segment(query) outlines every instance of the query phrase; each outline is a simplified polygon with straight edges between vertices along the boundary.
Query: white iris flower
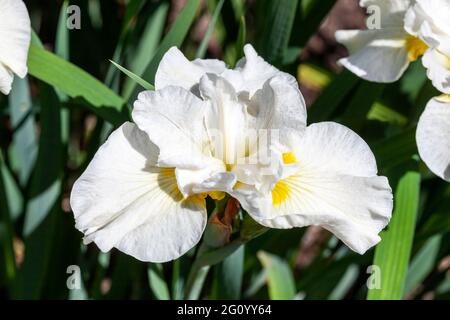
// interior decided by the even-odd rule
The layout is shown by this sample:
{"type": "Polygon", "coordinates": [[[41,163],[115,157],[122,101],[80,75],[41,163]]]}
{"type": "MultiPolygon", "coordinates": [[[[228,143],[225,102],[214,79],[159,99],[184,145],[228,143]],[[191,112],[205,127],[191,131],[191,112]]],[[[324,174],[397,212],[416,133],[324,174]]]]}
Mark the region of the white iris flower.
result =
{"type": "Polygon", "coordinates": [[[155,76],[155,91],[142,92],[135,103],[132,116],[135,123],[126,123],[114,132],[100,149],[86,170],[74,185],[70,199],[77,226],[85,235],[85,243],[95,242],[101,250],[107,251],[114,247],[143,261],[161,262],[176,259],[197,244],[201,237],[207,221],[205,196],[220,200],[226,193],[239,199],[244,209],[262,224],[278,228],[286,228],[316,224],[321,225],[333,232],[355,251],[362,253],[379,241],[378,233],[388,222],[392,209],[392,193],[386,178],[378,177],[374,156],[365,142],[346,127],[333,123],[321,123],[306,127],[306,108],[295,78],[278,70],[264,61],[249,44],[244,48],[245,56],[233,71],[217,60],[187,60],[177,48],[171,48],[163,58],[155,76]]]}
{"type": "MultiPolygon", "coordinates": [[[[336,33],[336,39],[347,46],[351,56],[340,60],[341,64],[357,75],[367,80],[377,82],[393,82],[399,79],[411,61],[415,60],[422,56],[422,63],[427,70],[427,75],[437,89],[446,94],[450,94],[450,25],[448,21],[450,14],[450,0],[418,0],[414,1],[404,0],[387,1],[383,0],[361,0],[360,5],[366,7],[374,5],[381,9],[381,29],[373,30],[341,30],[336,33]]],[[[417,128],[416,137],[419,152],[423,160],[433,172],[449,182],[450,148],[450,104],[447,96],[431,99],[421,117],[417,128]]]]}
{"type": "Polygon", "coordinates": [[[415,4],[408,10],[405,20],[405,29],[412,35],[421,39],[429,48],[425,53],[422,60],[423,64],[427,69],[427,74],[435,87],[443,93],[450,94],[450,24],[448,20],[450,16],[450,0],[417,0],[415,4]]]}
{"type": "Polygon", "coordinates": [[[430,170],[443,179],[450,182],[450,96],[444,95],[430,100],[420,118],[417,128],[416,135],[416,139],[420,156],[430,169],[430,170]]]}
{"type": "Polygon", "coordinates": [[[27,58],[31,35],[30,19],[25,5],[22,0],[0,0],[0,91],[4,94],[9,94],[13,80],[15,74],[22,78],[26,76],[27,72],[27,58]]]}
{"type": "Polygon", "coordinates": [[[412,61],[417,60],[426,51],[427,47],[425,43],[418,37],[410,34],[405,30],[404,21],[406,13],[412,1],[408,0],[361,0],[360,5],[366,8],[373,6],[379,9],[380,29],[356,30],[338,30],[335,35],[337,41],[345,45],[351,55],[338,61],[348,69],[363,79],[374,82],[386,83],[393,82],[399,79],[412,61]]]}

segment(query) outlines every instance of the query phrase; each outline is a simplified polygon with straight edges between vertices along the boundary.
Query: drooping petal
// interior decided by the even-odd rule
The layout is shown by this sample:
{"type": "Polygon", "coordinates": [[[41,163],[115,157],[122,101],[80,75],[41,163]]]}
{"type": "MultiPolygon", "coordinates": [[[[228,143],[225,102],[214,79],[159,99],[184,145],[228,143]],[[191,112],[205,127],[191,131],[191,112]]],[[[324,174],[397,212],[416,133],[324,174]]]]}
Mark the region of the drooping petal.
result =
{"type": "Polygon", "coordinates": [[[191,90],[198,86],[200,78],[207,73],[219,74],[226,70],[226,66],[225,63],[219,60],[209,59],[197,59],[193,61],[189,61],[178,48],[172,47],[166,52],[161,61],[155,76],[155,87],[157,90],[162,89],[168,86],[179,86],[187,90],[191,90]]]}
{"type": "Polygon", "coordinates": [[[411,4],[411,0],[360,0],[360,6],[370,10],[373,5],[375,8],[379,8],[381,27],[385,28],[388,27],[397,27],[402,26],[405,13],[411,4]]]}
{"type": "Polygon", "coordinates": [[[204,154],[204,142],[206,138],[204,124],[204,115],[206,111],[207,104],[188,91],[180,87],[175,87],[169,86],[161,90],[153,91],[145,91],[140,93],[137,100],[134,104],[134,108],[132,114],[133,119],[140,129],[146,132],[152,141],[159,149],[158,166],[192,169],[202,169],[206,167],[210,164],[210,157],[204,154]]]}
{"type": "Polygon", "coordinates": [[[139,130],[134,124],[126,123],[112,133],[108,140],[99,150],[86,170],[74,185],[71,196],[71,204],[76,222],[76,227],[85,234],[85,243],[95,242],[102,251],[108,251],[114,247],[142,261],[163,262],[177,258],[196,245],[202,235],[207,219],[204,201],[195,196],[184,200],[177,188],[174,169],[165,169],[154,167],[155,157],[158,150],[149,140],[146,134],[139,130]]]}
{"type": "Polygon", "coordinates": [[[30,19],[25,5],[22,0],[0,0],[0,89],[4,94],[8,94],[10,90],[12,81],[11,72],[16,74],[21,78],[25,77],[27,70],[27,59],[31,36],[31,30],[30,19]]]}
{"type": "Polygon", "coordinates": [[[385,177],[359,177],[335,174],[302,172],[283,181],[282,185],[276,186],[272,194],[272,203],[276,205],[272,209],[272,219],[260,219],[256,218],[259,223],[272,228],[285,228],[300,227],[312,225],[320,225],[334,234],[353,250],[362,254],[381,240],[378,234],[388,223],[392,210],[392,197],[388,182],[385,177]]]}
{"type": "Polygon", "coordinates": [[[445,180],[450,182],[450,97],[442,97],[430,100],[421,116],[417,127],[416,136],[417,144],[420,156],[430,169],[437,175],[445,180]]]}
{"type": "Polygon", "coordinates": [[[408,52],[406,45],[407,33],[401,28],[389,28],[391,29],[373,30],[340,30],[335,33],[336,40],[346,46],[349,52],[350,56],[339,60],[339,63],[358,76],[368,81],[384,83],[395,82],[401,77],[408,66],[410,62],[408,52]]]}
{"type": "Polygon", "coordinates": [[[440,91],[444,93],[450,94],[450,58],[449,58],[441,53],[436,49],[428,49],[421,60],[423,64],[427,70],[427,74],[428,78],[432,81],[433,85],[440,91]]]}
{"type": "Polygon", "coordinates": [[[319,225],[332,232],[353,250],[362,254],[380,240],[378,234],[387,224],[390,218],[392,210],[392,191],[386,178],[377,176],[377,171],[375,159],[369,147],[361,138],[348,128],[335,123],[319,123],[308,127],[300,144],[296,146],[295,153],[299,169],[296,173],[277,182],[271,194],[259,198],[255,196],[246,198],[243,207],[259,222],[264,225],[275,228],[285,228],[300,227],[310,225],[319,225]],[[262,211],[268,207],[270,202],[270,210],[262,211]],[[257,208],[256,214],[252,210],[257,208]]]}

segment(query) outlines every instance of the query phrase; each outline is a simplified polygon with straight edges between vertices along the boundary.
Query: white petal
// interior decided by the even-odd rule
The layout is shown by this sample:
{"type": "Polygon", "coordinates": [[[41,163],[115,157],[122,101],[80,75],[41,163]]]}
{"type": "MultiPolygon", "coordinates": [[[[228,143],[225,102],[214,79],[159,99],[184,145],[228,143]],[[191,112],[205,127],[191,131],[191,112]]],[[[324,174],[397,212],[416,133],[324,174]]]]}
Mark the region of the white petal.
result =
{"type": "Polygon", "coordinates": [[[157,148],[151,144],[146,135],[133,124],[126,123],[111,134],[108,140],[99,150],[86,170],[76,182],[71,192],[71,204],[75,217],[77,229],[85,233],[85,243],[95,242],[102,251],[107,251],[114,247],[142,261],[163,262],[177,258],[196,245],[202,235],[206,222],[206,213],[204,202],[195,197],[184,201],[177,188],[173,169],[161,169],[152,166],[157,148]]]}
{"type": "Polygon", "coordinates": [[[7,68],[5,67],[0,63],[0,92],[1,92],[6,95],[10,93],[14,76],[12,72],[7,68]]]}
{"type": "Polygon", "coordinates": [[[25,5],[22,0],[0,0],[0,63],[22,78],[27,74],[27,58],[31,37],[31,32],[30,19],[25,5]]]}
{"type": "Polygon", "coordinates": [[[200,93],[208,105],[205,115],[205,122],[209,138],[212,144],[213,154],[216,158],[220,159],[226,164],[233,164],[245,154],[245,136],[247,116],[245,106],[239,101],[236,93],[233,87],[228,81],[221,77],[213,74],[208,74],[201,78],[200,83],[200,93]]]}
{"type": "Polygon", "coordinates": [[[233,186],[236,182],[236,177],[232,174],[226,172],[226,168],[223,162],[217,161],[217,165],[212,165],[204,169],[197,170],[181,169],[177,169],[175,170],[178,187],[181,193],[186,196],[212,191],[221,191],[226,192],[230,191],[233,186]]]}
{"type": "Polygon", "coordinates": [[[341,125],[334,123],[318,123],[308,127],[300,144],[294,148],[299,167],[298,172],[278,182],[270,195],[260,196],[248,194],[237,196],[244,199],[242,206],[260,223],[269,227],[280,228],[300,227],[315,224],[320,225],[332,232],[349,246],[353,250],[359,253],[363,253],[380,240],[378,234],[386,225],[390,218],[392,210],[392,191],[386,178],[376,176],[377,170],[374,156],[367,144],[351,130],[341,125]]]}
{"type": "Polygon", "coordinates": [[[408,52],[406,48],[406,34],[404,30],[400,28],[391,28],[393,29],[371,30],[338,30],[335,35],[337,41],[345,45],[348,49],[350,56],[339,60],[340,63],[358,76],[368,81],[384,83],[394,82],[400,78],[409,65],[408,52]]]}
{"type": "Polygon", "coordinates": [[[284,77],[277,76],[267,80],[262,89],[257,91],[251,100],[248,111],[251,116],[250,121],[250,127],[262,133],[267,132],[267,134],[273,133],[273,137],[277,132],[280,145],[285,145],[289,146],[296,137],[301,137],[306,127],[306,105],[300,90],[296,87],[289,85],[284,77]]]}
{"type": "Polygon", "coordinates": [[[204,74],[209,73],[219,74],[226,70],[226,66],[224,62],[218,60],[208,59],[205,60],[197,59],[191,62],[183,54],[178,48],[173,47],[166,52],[161,61],[155,76],[155,88],[158,90],[168,86],[179,86],[189,90],[195,89],[198,84],[200,79],[204,74]]]}
{"type": "Polygon", "coordinates": [[[228,70],[221,75],[230,81],[238,92],[245,91],[249,93],[250,97],[259,89],[261,89],[266,81],[273,77],[277,76],[282,78],[293,87],[298,88],[298,83],[296,79],[288,73],[282,72],[271,65],[258,55],[254,48],[250,44],[244,45],[244,51],[245,57],[238,62],[235,70],[228,70]]]}
{"type": "Polygon", "coordinates": [[[206,138],[203,120],[207,106],[208,105],[188,91],[179,87],[174,87],[170,86],[161,90],[153,91],[145,91],[140,93],[137,100],[134,104],[132,116],[138,127],[149,135],[150,139],[159,149],[158,166],[167,167],[173,167],[191,169],[202,169],[209,165],[210,157],[203,154],[203,144],[206,138]]]}
{"type": "Polygon", "coordinates": [[[403,25],[403,20],[406,10],[411,6],[411,0],[361,0],[359,5],[368,9],[373,6],[379,8],[381,16],[380,15],[381,23],[381,27],[398,27],[403,25]]]}
{"type": "Polygon", "coordinates": [[[378,234],[388,223],[392,212],[392,194],[387,179],[383,177],[358,177],[347,175],[341,175],[322,172],[307,172],[301,171],[298,175],[287,178],[285,182],[290,191],[289,197],[282,204],[272,208],[272,219],[262,219],[256,218],[259,223],[274,228],[285,228],[300,227],[312,225],[320,225],[333,233],[354,251],[362,254],[381,240],[378,234]]]}
{"type": "Polygon", "coordinates": [[[417,128],[416,137],[419,153],[422,159],[433,172],[440,177],[450,182],[450,98],[443,99],[435,98],[429,102],[420,118],[417,128]]]}
{"type": "Polygon", "coordinates": [[[427,70],[427,75],[437,89],[444,93],[450,94],[450,58],[447,57],[439,52],[435,49],[428,49],[425,53],[422,59],[423,64],[427,70]]]}
{"type": "Polygon", "coordinates": [[[431,47],[435,48],[450,57],[450,25],[448,22],[448,18],[450,14],[450,2],[447,0],[418,0],[408,11],[405,18],[405,29],[410,33],[421,38],[424,41],[431,47]]]}
{"type": "Polygon", "coordinates": [[[294,150],[301,167],[316,170],[324,170],[341,174],[345,174],[364,177],[370,177],[377,174],[377,167],[375,157],[367,143],[353,131],[346,127],[337,123],[331,122],[321,122],[307,127],[305,136],[301,139],[301,143],[294,150]]]}

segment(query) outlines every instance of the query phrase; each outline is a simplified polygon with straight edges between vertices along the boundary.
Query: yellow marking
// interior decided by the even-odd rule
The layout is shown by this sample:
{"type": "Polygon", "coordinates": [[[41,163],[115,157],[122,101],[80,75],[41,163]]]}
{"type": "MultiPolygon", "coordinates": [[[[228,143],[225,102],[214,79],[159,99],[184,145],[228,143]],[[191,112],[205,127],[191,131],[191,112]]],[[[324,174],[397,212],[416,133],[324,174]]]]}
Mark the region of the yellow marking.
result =
{"type": "Polygon", "coordinates": [[[296,163],[297,161],[295,154],[292,152],[285,152],[287,153],[283,153],[282,156],[284,164],[289,164],[296,163]]]}
{"type": "Polygon", "coordinates": [[[277,206],[284,202],[289,196],[290,192],[290,188],[289,187],[284,180],[279,180],[276,184],[272,191],[272,202],[274,206],[277,206]]]}
{"type": "Polygon", "coordinates": [[[201,198],[204,199],[208,196],[209,196],[214,200],[221,200],[225,198],[226,194],[225,192],[219,191],[212,191],[208,192],[205,192],[197,195],[201,198]]]}
{"type": "Polygon", "coordinates": [[[422,40],[417,37],[412,36],[408,35],[406,39],[406,48],[408,52],[408,58],[411,62],[415,61],[424,54],[428,47],[422,40]]]}

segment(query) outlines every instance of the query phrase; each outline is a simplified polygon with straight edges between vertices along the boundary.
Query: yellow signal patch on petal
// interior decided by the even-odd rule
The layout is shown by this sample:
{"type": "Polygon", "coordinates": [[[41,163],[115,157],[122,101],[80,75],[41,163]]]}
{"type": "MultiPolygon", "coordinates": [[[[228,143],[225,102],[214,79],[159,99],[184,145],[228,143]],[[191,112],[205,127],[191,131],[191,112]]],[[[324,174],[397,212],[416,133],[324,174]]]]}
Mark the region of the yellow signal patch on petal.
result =
{"type": "Polygon", "coordinates": [[[416,37],[409,35],[406,39],[406,48],[408,52],[408,58],[410,62],[415,61],[424,54],[428,47],[422,40],[417,37],[416,37]]]}
{"type": "Polygon", "coordinates": [[[289,196],[290,194],[290,189],[287,183],[282,180],[281,180],[276,183],[276,184],[272,191],[272,205],[277,206],[284,202],[289,196]]]}
{"type": "Polygon", "coordinates": [[[199,197],[203,199],[209,196],[214,200],[221,200],[225,198],[226,194],[225,192],[219,191],[209,191],[211,192],[207,192],[199,194],[198,195],[199,197]]]}
{"type": "Polygon", "coordinates": [[[296,163],[297,161],[295,154],[292,152],[287,152],[282,154],[283,162],[285,164],[289,164],[296,163]]]}

